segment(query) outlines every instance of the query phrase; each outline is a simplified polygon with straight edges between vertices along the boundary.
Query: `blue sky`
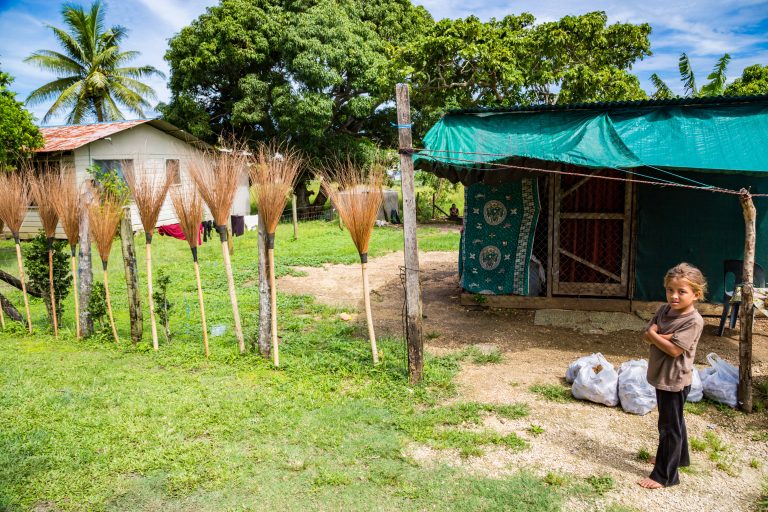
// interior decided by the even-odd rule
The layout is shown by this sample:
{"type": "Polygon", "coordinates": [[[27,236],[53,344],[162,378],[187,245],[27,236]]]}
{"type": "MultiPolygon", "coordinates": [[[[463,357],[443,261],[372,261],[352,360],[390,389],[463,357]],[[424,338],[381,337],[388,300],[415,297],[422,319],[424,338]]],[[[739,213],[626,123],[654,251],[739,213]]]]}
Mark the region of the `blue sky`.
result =
{"type": "MultiPolygon", "coordinates": [[[[676,92],[682,92],[677,65],[678,55],[684,51],[690,55],[699,83],[703,82],[719,57],[727,51],[733,57],[728,74],[731,80],[740,75],[744,67],[755,63],[768,64],[768,0],[692,0],[682,1],[660,0],[629,1],[617,0],[558,0],[540,1],[462,0],[415,0],[430,11],[435,19],[465,17],[473,14],[484,20],[512,13],[531,12],[538,21],[552,21],[565,15],[600,10],[607,12],[610,22],[650,23],[653,28],[651,38],[653,55],[638,63],[633,70],[640,78],[645,90],[652,90],[648,79],[653,72],[658,73],[676,92]]],[[[59,12],[61,3],[56,0],[0,0],[0,68],[16,77],[13,87],[22,101],[34,89],[51,80],[53,76],[24,63],[23,59],[37,49],[56,49],[56,43],[46,25],[62,26],[59,12]]],[[[136,63],[152,65],[168,74],[168,67],[163,58],[168,39],[216,2],[211,0],[107,0],[107,25],[119,24],[131,29],[123,48],[143,53],[136,63]]],[[[165,81],[157,79],[150,82],[157,92],[159,100],[167,101],[169,95],[165,81]]],[[[30,108],[41,119],[48,106],[30,108]]]]}

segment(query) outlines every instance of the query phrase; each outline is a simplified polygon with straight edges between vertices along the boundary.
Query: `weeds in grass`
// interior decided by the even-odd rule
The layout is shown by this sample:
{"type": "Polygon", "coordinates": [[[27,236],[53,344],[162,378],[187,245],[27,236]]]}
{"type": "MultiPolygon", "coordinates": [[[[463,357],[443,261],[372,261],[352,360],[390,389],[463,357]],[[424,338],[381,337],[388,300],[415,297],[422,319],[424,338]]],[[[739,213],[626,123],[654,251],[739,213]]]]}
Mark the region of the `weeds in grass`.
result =
{"type": "Polygon", "coordinates": [[[758,499],[756,506],[756,512],[768,512],[768,477],[763,482],[761,495],[758,499]]]}
{"type": "Polygon", "coordinates": [[[442,335],[439,332],[433,331],[426,334],[425,337],[428,340],[433,340],[438,338],[442,335]]]}
{"type": "Polygon", "coordinates": [[[550,486],[555,487],[563,487],[567,485],[570,480],[568,476],[562,473],[556,472],[548,472],[544,478],[543,482],[550,486]]]}
{"type": "Polygon", "coordinates": [[[593,475],[588,477],[587,477],[586,481],[592,488],[597,495],[604,496],[608,492],[614,488],[614,483],[613,478],[609,475],[593,475]]]}
{"type": "Polygon", "coordinates": [[[684,405],[684,412],[689,414],[700,415],[704,414],[707,408],[707,404],[703,400],[698,402],[690,402],[686,401],[684,405]]]}
{"type": "Polygon", "coordinates": [[[637,458],[637,459],[643,462],[647,462],[650,460],[651,456],[650,452],[644,447],[643,447],[638,451],[637,458]]]}
{"type": "Polygon", "coordinates": [[[735,467],[735,461],[730,446],[721,439],[713,432],[705,432],[705,441],[710,450],[708,457],[711,461],[715,463],[716,468],[724,472],[730,476],[735,477],[739,474],[735,467]]]}
{"type": "Polygon", "coordinates": [[[768,442],[768,431],[763,431],[765,432],[760,432],[752,435],[751,440],[754,441],[760,442],[760,441],[764,442],[768,442]]]}
{"type": "Polygon", "coordinates": [[[537,436],[542,435],[545,431],[545,430],[542,426],[534,424],[531,424],[528,428],[528,430],[532,435],[537,436]]]}
{"type": "Polygon", "coordinates": [[[707,446],[707,442],[703,439],[692,436],[689,439],[689,444],[692,450],[698,452],[702,452],[706,450],[707,446]]]}
{"type": "Polygon", "coordinates": [[[762,463],[757,459],[753,459],[755,458],[751,459],[749,464],[751,468],[756,469],[760,469],[758,468],[762,467],[762,463]]]}
{"type": "Polygon", "coordinates": [[[692,465],[688,465],[690,466],[683,466],[679,467],[679,471],[684,474],[692,475],[696,475],[700,472],[692,465]]]}
{"type": "Polygon", "coordinates": [[[605,512],[641,512],[641,510],[636,508],[616,503],[612,503],[605,508],[605,512]]]}
{"type": "Polygon", "coordinates": [[[549,401],[560,403],[565,403],[576,400],[572,397],[570,389],[567,388],[560,385],[544,384],[535,384],[530,387],[529,391],[540,396],[549,401]]]}

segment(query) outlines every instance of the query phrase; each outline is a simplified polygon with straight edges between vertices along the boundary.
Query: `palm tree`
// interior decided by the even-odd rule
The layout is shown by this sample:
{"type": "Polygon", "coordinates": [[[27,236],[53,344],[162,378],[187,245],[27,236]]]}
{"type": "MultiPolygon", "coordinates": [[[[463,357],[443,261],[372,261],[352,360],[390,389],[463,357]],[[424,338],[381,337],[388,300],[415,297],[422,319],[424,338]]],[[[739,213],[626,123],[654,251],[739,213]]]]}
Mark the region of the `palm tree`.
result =
{"type": "Polygon", "coordinates": [[[126,67],[127,63],[141,54],[135,51],[121,51],[120,42],[127,34],[127,29],[116,25],[105,30],[104,23],[105,12],[100,0],[95,0],[87,12],[83,7],[75,4],[64,4],[61,11],[68,31],[49,25],[64,51],[38,50],[24,60],[56,74],[58,78],[33,91],[26,100],[28,104],[39,104],[55,98],[54,102],[43,118],[44,123],[57,114],[68,112],[66,120],[71,124],[78,124],[86,120],[95,118],[98,122],[125,119],[118,104],[144,118],[144,108],[151,107],[148,100],[156,98],[154,89],[138,80],[155,75],[164,78],[164,74],[151,66],[126,67]]]}
{"type": "MultiPolygon", "coordinates": [[[[707,77],[708,83],[703,86],[699,89],[696,86],[695,76],[689,59],[686,53],[682,53],[679,59],[678,65],[680,74],[684,87],[685,97],[718,96],[723,94],[725,90],[727,66],[732,58],[727,52],[718,60],[712,72],[707,77]]],[[[663,80],[655,73],[650,76],[651,81],[656,88],[655,93],[651,96],[655,99],[670,99],[676,96],[663,80]]]]}

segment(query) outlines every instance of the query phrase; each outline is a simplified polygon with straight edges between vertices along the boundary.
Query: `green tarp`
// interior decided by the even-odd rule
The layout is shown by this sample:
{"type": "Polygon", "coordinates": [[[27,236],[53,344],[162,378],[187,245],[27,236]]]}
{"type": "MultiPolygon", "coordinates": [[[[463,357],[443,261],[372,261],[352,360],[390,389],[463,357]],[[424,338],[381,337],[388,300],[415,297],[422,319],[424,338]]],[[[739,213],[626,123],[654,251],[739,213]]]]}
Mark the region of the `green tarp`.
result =
{"type": "Polygon", "coordinates": [[[583,166],[626,169],[645,165],[665,168],[728,171],[768,172],[768,152],[765,148],[768,137],[768,102],[724,105],[700,105],[602,110],[598,109],[493,113],[463,113],[445,115],[424,137],[424,148],[438,151],[418,155],[417,159],[422,166],[481,167],[485,164],[516,158],[525,158],[583,166]]]}

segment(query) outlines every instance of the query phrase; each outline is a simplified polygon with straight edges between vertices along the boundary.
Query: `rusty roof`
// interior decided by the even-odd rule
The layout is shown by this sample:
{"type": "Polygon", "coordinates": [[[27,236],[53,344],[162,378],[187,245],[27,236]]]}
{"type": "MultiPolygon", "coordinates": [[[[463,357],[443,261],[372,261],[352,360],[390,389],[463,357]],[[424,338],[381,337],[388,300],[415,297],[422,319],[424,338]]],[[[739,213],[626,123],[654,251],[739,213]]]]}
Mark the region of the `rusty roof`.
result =
{"type": "Polygon", "coordinates": [[[35,152],[42,153],[73,150],[117,133],[145,123],[150,125],[157,129],[202,149],[208,147],[203,141],[165,121],[154,119],[140,119],[134,120],[77,125],[68,125],[49,127],[40,127],[39,129],[45,140],[45,145],[35,152]]]}

